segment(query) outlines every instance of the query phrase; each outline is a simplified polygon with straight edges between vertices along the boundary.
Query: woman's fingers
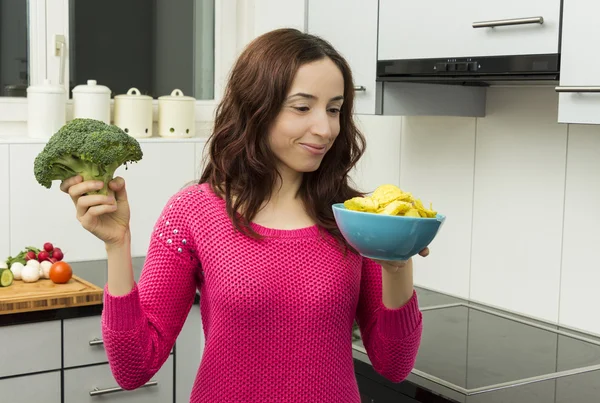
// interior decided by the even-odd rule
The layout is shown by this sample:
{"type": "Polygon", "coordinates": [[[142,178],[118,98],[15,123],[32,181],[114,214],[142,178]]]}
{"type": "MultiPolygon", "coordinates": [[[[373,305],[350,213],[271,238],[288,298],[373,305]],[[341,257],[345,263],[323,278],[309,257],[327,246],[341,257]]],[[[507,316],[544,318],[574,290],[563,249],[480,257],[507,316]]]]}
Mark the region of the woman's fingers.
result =
{"type": "MultiPolygon", "coordinates": [[[[116,209],[116,205],[114,197],[110,196],[98,195],[88,195],[77,199],[76,205],[76,214],[78,218],[82,217],[87,214],[91,211],[104,211],[97,208],[101,207],[109,207],[111,212],[116,209]]],[[[97,214],[92,214],[93,217],[97,214]]]]}
{"type": "Polygon", "coordinates": [[[83,227],[89,231],[94,231],[92,224],[94,219],[104,214],[115,212],[117,208],[116,204],[110,205],[102,204],[104,205],[96,205],[89,208],[86,213],[82,216],[78,216],[78,220],[79,220],[83,227]]]}
{"type": "Polygon", "coordinates": [[[118,201],[125,201],[127,200],[127,196],[125,186],[125,180],[121,177],[117,177],[110,181],[109,183],[109,189],[113,191],[116,199],[118,201]]]}
{"type": "Polygon", "coordinates": [[[77,200],[82,196],[92,191],[101,189],[104,185],[102,181],[85,181],[80,183],[79,183],[69,187],[68,192],[72,199],[74,203],[77,203],[77,200]]]}
{"type": "Polygon", "coordinates": [[[60,187],[61,191],[68,193],[71,186],[75,185],[82,182],[83,180],[81,176],[77,175],[62,181],[60,187]]]}

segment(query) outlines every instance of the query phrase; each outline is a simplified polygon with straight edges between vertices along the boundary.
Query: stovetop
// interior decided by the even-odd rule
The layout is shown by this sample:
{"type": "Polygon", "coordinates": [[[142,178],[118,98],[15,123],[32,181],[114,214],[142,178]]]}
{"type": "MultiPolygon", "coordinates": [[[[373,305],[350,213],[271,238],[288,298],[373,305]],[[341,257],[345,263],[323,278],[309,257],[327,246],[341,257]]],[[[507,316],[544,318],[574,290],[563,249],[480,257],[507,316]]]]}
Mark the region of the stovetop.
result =
{"type": "MultiPolygon", "coordinates": [[[[456,401],[468,403],[491,402],[538,403],[592,403],[600,399],[600,339],[545,323],[507,313],[423,289],[417,289],[423,317],[423,336],[415,367],[408,380],[456,401]]],[[[366,353],[360,340],[355,342],[355,350],[366,353]]]]}

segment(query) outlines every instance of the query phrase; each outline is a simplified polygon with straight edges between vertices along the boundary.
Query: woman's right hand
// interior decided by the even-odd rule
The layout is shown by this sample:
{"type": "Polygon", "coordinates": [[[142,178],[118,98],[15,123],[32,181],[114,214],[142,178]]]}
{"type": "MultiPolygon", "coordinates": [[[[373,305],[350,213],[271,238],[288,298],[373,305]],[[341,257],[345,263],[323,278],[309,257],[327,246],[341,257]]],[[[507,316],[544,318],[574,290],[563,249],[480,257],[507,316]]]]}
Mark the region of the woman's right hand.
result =
{"type": "Polygon", "coordinates": [[[76,208],[76,217],[84,228],[103,241],[108,246],[117,245],[126,241],[129,231],[130,211],[127,198],[124,179],[120,177],[113,179],[109,184],[109,192],[108,196],[100,195],[87,195],[88,192],[101,189],[104,184],[100,181],[83,181],[81,176],[76,176],[63,181],[60,187],[62,191],[69,194],[76,208]]]}

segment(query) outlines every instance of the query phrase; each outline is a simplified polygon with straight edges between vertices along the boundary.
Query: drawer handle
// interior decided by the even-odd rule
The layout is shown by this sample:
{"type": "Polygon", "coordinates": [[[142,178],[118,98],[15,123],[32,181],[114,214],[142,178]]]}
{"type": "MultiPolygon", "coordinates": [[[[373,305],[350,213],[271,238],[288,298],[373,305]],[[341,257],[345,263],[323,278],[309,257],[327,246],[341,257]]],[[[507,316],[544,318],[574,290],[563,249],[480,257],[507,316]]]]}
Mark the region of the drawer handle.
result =
{"type": "Polygon", "coordinates": [[[364,91],[362,92],[366,91],[366,87],[364,86],[354,86],[354,90],[357,91],[364,91]]]}
{"type": "Polygon", "coordinates": [[[557,86],[559,87],[555,87],[555,91],[561,93],[600,93],[600,87],[588,86],[557,86]]]}
{"type": "Polygon", "coordinates": [[[533,17],[510,19],[496,20],[488,21],[474,22],[472,25],[473,28],[492,28],[500,26],[509,26],[531,24],[543,24],[545,20],[541,17],[533,17]]]}
{"type": "MultiPolygon", "coordinates": [[[[123,391],[125,390],[120,387],[115,387],[111,388],[101,389],[96,388],[93,390],[89,392],[90,396],[98,396],[123,391]]],[[[139,387],[142,388],[146,387],[157,386],[158,385],[158,381],[150,381],[139,387]]]]}
{"type": "Polygon", "coordinates": [[[90,339],[89,344],[91,346],[101,345],[103,344],[103,340],[98,338],[95,338],[91,340],[90,339]]]}

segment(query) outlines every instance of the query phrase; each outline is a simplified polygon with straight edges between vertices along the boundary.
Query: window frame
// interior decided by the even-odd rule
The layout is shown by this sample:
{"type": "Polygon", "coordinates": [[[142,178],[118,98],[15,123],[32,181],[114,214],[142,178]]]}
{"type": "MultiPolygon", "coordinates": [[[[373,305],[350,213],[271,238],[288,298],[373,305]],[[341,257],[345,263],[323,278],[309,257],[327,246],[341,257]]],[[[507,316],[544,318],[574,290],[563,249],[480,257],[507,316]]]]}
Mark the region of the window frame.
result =
{"type": "MultiPolygon", "coordinates": [[[[64,35],[67,47],[64,76],[64,86],[68,91],[69,63],[68,53],[69,35],[69,0],[28,0],[29,77],[30,85],[37,85],[43,83],[48,76],[53,84],[58,84],[61,57],[56,52],[56,35],[64,35]]],[[[230,69],[238,53],[237,44],[238,0],[215,0],[215,11],[214,100],[196,100],[196,121],[204,122],[213,120],[216,107],[222,95],[230,69]]],[[[5,123],[27,123],[27,98],[17,97],[0,97],[0,127],[5,123]]],[[[158,100],[154,98],[154,121],[158,120],[158,100]]],[[[72,102],[69,98],[67,102],[67,117],[69,120],[72,107],[72,102]]]]}

